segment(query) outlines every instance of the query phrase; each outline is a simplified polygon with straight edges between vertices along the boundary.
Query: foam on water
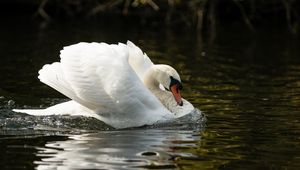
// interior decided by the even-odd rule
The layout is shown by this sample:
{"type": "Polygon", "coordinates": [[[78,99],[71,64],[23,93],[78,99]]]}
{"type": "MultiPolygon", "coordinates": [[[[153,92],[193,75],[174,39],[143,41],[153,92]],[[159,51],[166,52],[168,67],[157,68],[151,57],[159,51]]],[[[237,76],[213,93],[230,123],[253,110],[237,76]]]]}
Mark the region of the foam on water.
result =
{"type": "MultiPolygon", "coordinates": [[[[25,114],[13,112],[11,108],[17,107],[14,101],[9,100],[7,101],[2,101],[2,104],[0,108],[0,125],[2,129],[9,130],[35,130],[58,131],[64,132],[67,131],[75,131],[98,130],[102,131],[109,130],[115,129],[98,120],[94,118],[79,116],[58,115],[46,116],[32,116],[25,114]]],[[[129,129],[138,129],[142,128],[151,129],[157,128],[158,129],[165,129],[198,130],[204,128],[205,123],[206,119],[203,113],[199,109],[194,109],[192,112],[182,117],[166,122],[159,123],[149,126],[130,128],[129,129]]]]}

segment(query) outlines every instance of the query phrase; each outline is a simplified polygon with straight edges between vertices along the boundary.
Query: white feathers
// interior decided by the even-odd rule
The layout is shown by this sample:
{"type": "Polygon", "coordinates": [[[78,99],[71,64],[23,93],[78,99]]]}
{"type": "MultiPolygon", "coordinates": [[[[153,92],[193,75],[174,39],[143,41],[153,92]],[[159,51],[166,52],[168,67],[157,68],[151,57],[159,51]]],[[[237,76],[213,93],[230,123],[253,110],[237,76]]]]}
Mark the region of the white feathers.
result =
{"type": "Polygon", "coordinates": [[[103,43],[80,43],[65,47],[61,51],[60,58],[60,62],[45,65],[39,72],[39,77],[40,81],[48,85],[73,100],[72,101],[63,103],[41,110],[13,110],[17,112],[22,112],[33,115],[41,115],[64,114],[90,116],[99,119],[116,128],[121,128],[145,125],[146,124],[153,124],[160,121],[168,120],[174,118],[174,114],[165,108],[162,104],[148,89],[142,82],[146,72],[153,64],[147,55],[145,54],[136,46],[128,40],[127,45],[122,43],[110,45],[103,43]]]}
{"type": "Polygon", "coordinates": [[[129,63],[141,80],[143,80],[143,78],[146,72],[153,64],[152,62],[146,54],[141,51],[141,49],[136,46],[132,42],[128,41],[127,40],[127,45],[129,52],[129,63]]]}

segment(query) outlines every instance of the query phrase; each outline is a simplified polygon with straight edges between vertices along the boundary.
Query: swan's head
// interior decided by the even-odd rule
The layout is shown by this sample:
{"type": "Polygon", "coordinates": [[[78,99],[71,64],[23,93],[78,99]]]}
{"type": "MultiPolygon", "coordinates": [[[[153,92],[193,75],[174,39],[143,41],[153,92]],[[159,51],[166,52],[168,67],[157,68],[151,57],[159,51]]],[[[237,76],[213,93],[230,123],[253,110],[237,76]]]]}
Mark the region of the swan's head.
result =
{"type": "Polygon", "coordinates": [[[166,90],[171,91],[178,105],[182,106],[183,104],[183,102],[180,93],[181,88],[182,90],[182,85],[180,77],[176,70],[170,66],[166,65],[156,65],[157,67],[157,74],[156,78],[159,83],[163,85],[166,90]]]}

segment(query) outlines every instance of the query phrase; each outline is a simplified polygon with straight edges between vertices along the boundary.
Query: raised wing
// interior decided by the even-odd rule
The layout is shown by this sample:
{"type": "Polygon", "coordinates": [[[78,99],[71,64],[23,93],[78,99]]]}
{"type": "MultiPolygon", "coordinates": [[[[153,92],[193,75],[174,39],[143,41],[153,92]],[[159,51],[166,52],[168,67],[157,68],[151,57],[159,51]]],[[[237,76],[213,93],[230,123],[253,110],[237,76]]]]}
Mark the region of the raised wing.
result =
{"type": "Polygon", "coordinates": [[[66,79],[61,66],[61,63],[57,62],[53,63],[44,65],[42,69],[39,71],[39,75],[38,77],[40,80],[42,82],[53,88],[58,91],[70,98],[85,106],[89,108],[96,108],[96,106],[86,102],[79,97],[77,95],[71,85],[66,79]]]}
{"type": "Polygon", "coordinates": [[[158,100],[144,85],[136,73],[138,72],[139,76],[143,76],[143,74],[148,65],[152,63],[148,57],[146,59],[148,62],[145,67],[133,67],[129,64],[130,60],[130,50],[127,45],[122,44],[114,45],[110,45],[103,43],[81,43],[65,47],[61,52],[61,62],[45,66],[40,72],[39,80],[50,86],[84,106],[93,110],[104,112],[138,113],[147,110],[157,110],[157,108],[164,108],[158,100]]]}
{"type": "Polygon", "coordinates": [[[128,59],[129,63],[141,80],[143,80],[144,76],[146,72],[153,64],[149,57],[145,54],[147,53],[143,53],[139,47],[138,47],[130,41],[127,41],[127,45],[129,53],[129,57],[128,59]]]}
{"type": "MultiPolygon", "coordinates": [[[[154,65],[153,63],[147,55],[147,54],[142,52],[140,48],[130,41],[127,41],[127,45],[129,52],[129,57],[128,59],[129,63],[140,79],[143,81],[145,74],[149,68],[153,65],[154,65]]],[[[165,90],[165,88],[160,83],[160,88],[163,90],[165,90]]]]}

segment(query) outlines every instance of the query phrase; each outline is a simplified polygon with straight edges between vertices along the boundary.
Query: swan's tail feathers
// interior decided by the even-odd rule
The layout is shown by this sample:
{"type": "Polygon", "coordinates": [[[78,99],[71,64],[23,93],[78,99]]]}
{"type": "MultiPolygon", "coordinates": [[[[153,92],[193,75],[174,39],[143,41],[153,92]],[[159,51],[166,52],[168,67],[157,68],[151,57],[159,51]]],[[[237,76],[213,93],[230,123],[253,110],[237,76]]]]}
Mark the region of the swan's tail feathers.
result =
{"type": "Polygon", "coordinates": [[[63,115],[78,116],[93,117],[97,119],[101,119],[99,115],[98,115],[93,111],[83,106],[72,100],[67,102],[66,102],[55,105],[45,109],[13,109],[14,112],[24,113],[35,116],[40,116],[59,115],[63,115]]]}
{"type": "Polygon", "coordinates": [[[70,104],[71,101],[68,102],[66,102],[55,105],[45,109],[13,109],[14,112],[26,113],[27,114],[35,116],[40,116],[57,115],[71,115],[74,111],[73,112],[70,104]]]}
{"type": "Polygon", "coordinates": [[[45,111],[47,109],[13,109],[14,112],[25,113],[30,115],[39,116],[43,116],[52,115],[54,114],[48,113],[45,111]]]}

